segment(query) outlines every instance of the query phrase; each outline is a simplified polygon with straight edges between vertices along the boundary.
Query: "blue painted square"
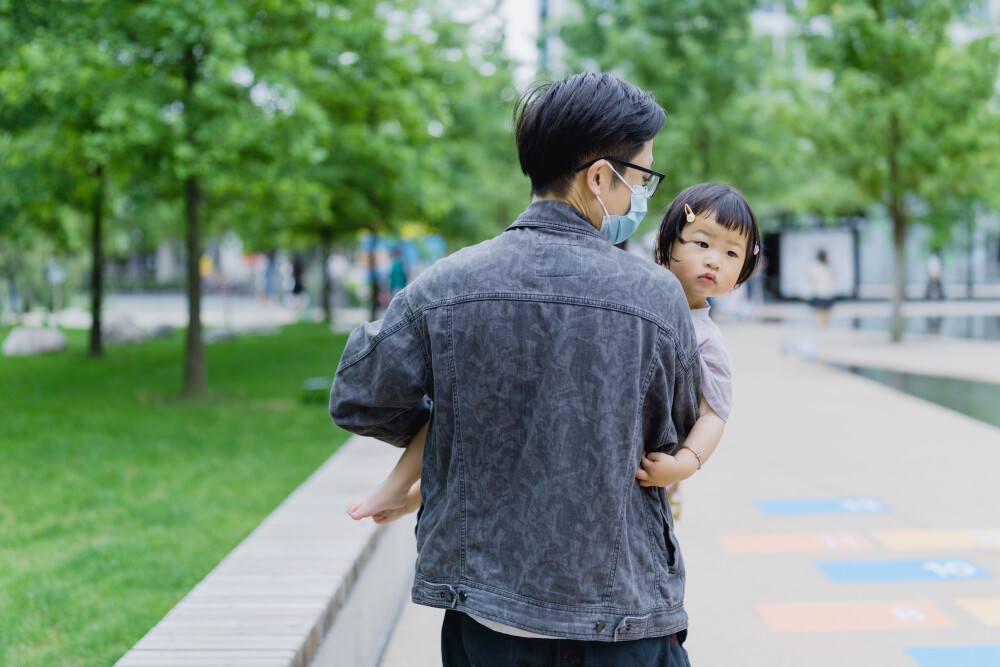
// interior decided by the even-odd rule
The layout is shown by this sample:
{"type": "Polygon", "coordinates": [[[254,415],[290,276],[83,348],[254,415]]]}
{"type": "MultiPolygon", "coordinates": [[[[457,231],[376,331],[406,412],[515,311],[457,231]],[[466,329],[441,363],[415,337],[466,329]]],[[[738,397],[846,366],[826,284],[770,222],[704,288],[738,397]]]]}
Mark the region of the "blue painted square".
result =
{"type": "Polygon", "coordinates": [[[957,666],[966,667],[997,667],[1000,663],[1000,645],[988,645],[984,646],[967,646],[945,647],[913,648],[907,649],[908,655],[912,658],[922,667],[953,667],[957,666]]]}
{"type": "Polygon", "coordinates": [[[887,513],[891,510],[887,504],[877,498],[869,497],[848,497],[840,498],[796,499],[760,500],[756,502],[757,508],[766,515],[802,515],[825,514],[864,514],[887,513]]]}
{"type": "Polygon", "coordinates": [[[817,561],[816,566],[833,582],[842,583],[867,582],[936,581],[982,579],[992,578],[991,574],[966,559],[917,559],[913,560],[845,561],[817,561]]]}

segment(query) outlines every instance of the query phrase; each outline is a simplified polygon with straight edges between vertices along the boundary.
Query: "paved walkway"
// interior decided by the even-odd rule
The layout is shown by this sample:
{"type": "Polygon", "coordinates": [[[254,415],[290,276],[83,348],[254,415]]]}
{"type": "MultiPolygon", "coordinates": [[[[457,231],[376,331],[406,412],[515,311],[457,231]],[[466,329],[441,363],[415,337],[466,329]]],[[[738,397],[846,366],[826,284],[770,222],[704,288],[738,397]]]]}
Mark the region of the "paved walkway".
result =
{"type": "MultiPolygon", "coordinates": [[[[687,604],[692,622],[687,647],[695,667],[728,665],[925,667],[1000,665],[1000,524],[996,480],[1000,464],[1000,430],[833,367],[796,357],[799,341],[811,341],[811,328],[730,322],[723,327],[737,366],[735,406],[723,445],[709,465],[684,487],[684,514],[677,527],[688,574],[687,604]]],[[[1000,344],[910,336],[901,345],[889,346],[885,334],[844,330],[825,333],[815,349],[818,358],[1000,382],[1000,344]]],[[[440,612],[408,604],[403,611],[382,664],[387,667],[437,665],[440,612]]]]}
{"type": "MultiPolygon", "coordinates": [[[[314,306],[298,309],[289,304],[263,300],[240,294],[207,293],[202,295],[201,318],[203,326],[211,328],[248,329],[278,326],[302,320],[319,320],[322,316],[320,309],[314,306]]],[[[146,329],[164,325],[183,328],[188,322],[187,300],[185,294],[168,292],[160,293],[132,293],[124,292],[105,295],[102,324],[107,325],[125,321],[146,329]]],[[[52,316],[38,311],[21,316],[23,325],[41,326],[47,322],[69,329],[88,329],[91,325],[91,317],[89,312],[79,307],[69,307],[52,316]]],[[[333,329],[339,332],[348,332],[368,318],[368,308],[340,308],[335,311],[333,329]]]]}

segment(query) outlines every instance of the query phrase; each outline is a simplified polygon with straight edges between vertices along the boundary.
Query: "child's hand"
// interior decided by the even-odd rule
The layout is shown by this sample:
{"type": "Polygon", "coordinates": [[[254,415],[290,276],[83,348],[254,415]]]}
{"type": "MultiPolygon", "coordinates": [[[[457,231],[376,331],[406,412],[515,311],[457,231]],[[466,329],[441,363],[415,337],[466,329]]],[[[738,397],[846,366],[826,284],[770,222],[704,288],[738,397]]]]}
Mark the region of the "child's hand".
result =
{"type": "Polygon", "coordinates": [[[639,470],[635,473],[641,487],[655,486],[660,487],[666,487],[690,477],[693,472],[686,463],[679,460],[674,456],[659,452],[644,453],[639,470]]]}

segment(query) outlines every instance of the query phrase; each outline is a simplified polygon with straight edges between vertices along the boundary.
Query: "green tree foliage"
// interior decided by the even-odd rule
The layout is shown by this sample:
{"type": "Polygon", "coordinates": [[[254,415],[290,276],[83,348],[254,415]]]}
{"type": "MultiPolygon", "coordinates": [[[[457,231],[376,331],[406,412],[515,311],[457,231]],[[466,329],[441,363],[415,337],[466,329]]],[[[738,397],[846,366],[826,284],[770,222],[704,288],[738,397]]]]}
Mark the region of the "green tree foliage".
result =
{"type": "Polygon", "coordinates": [[[757,206],[764,201],[778,207],[793,175],[786,158],[796,152],[795,137],[786,132],[794,109],[788,92],[776,92],[773,79],[776,64],[770,41],[754,33],[749,19],[755,0],[702,0],[665,5],[653,0],[628,0],[612,3],[601,0],[578,0],[579,19],[563,25],[560,33],[569,50],[569,67],[616,72],[643,88],[653,91],[668,113],[667,124],[654,143],[657,168],[667,174],[664,191],[671,194],[694,183],[711,180],[729,182],[742,189],[757,206]]]}
{"type": "MultiPolygon", "coordinates": [[[[78,213],[88,212],[91,224],[91,284],[93,320],[89,349],[95,357],[101,354],[100,321],[103,259],[102,238],[107,170],[113,158],[109,150],[109,132],[103,113],[107,103],[123,93],[125,68],[109,54],[105,43],[97,44],[84,29],[86,23],[96,28],[100,23],[96,14],[89,10],[79,12],[88,19],[83,24],[70,21],[60,10],[61,2],[26,2],[0,8],[0,96],[5,102],[0,108],[0,124],[7,137],[0,166],[5,175],[5,185],[0,188],[0,209],[5,211],[0,224],[0,241],[22,245],[33,236],[55,240],[57,248],[73,249],[70,239],[75,235],[67,227],[83,223],[78,213]],[[15,223],[20,232],[11,233],[15,223]]],[[[10,270],[9,280],[14,280],[14,270],[10,270]]]]}
{"type": "Polygon", "coordinates": [[[929,219],[948,227],[953,219],[945,214],[956,209],[956,204],[993,196],[990,181],[995,172],[996,132],[996,111],[990,104],[994,97],[1000,59],[995,39],[990,34],[958,44],[950,34],[969,4],[938,0],[907,1],[897,0],[811,0],[806,9],[808,53],[812,63],[832,74],[832,82],[823,95],[824,120],[815,124],[812,132],[824,160],[856,185],[864,201],[883,204],[892,222],[895,251],[892,341],[902,340],[903,328],[901,312],[905,283],[904,247],[908,227],[913,220],[929,219]]]}
{"type": "MultiPolygon", "coordinates": [[[[271,179],[289,206],[282,209],[283,220],[269,220],[258,237],[265,246],[276,230],[290,230],[296,238],[319,244],[324,264],[333,242],[356,239],[360,230],[392,235],[405,223],[420,222],[458,243],[481,240],[511,220],[522,197],[506,111],[515,94],[506,62],[500,55],[500,32],[488,30],[480,15],[459,23],[447,15],[448,7],[429,8],[406,2],[369,5],[317,7],[314,32],[290,61],[288,70],[298,90],[316,107],[318,142],[310,160],[290,162],[275,155],[280,174],[271,179]]],[[[329,314],[329,284],[325,281],[321,299],[329,314]]],[[[269,196],[270,185],[255,188],[258,195],[269,196]]]]}
{"type": "Polygon", "coordinates": [[[4,177],[0,193],[0,237],[19,244],[31,235],[80,237],[61,231],[66,220],[92,219],[95,328],[99,324],[103,217],[107,212],[142,230],[146,242],[184,231],[188,258],[189,321],[184,388],[192,396],[205,390],[198,264],[204,230],[234,230],[262,250],[295,239],[328,247],[332,240],[353,238],[360,229],[389,232],[406,222],[421,222],[460,242],[482,239],[510,221],[523,197],[507,127],[507,111],[514,96],[507,65],[500,55],[500,33],[473,35],[473,23],[453,21],[442,6],[430,11],[409,0],[334,5],[314,0],[231,2],[220,0],[157,0],[139,3],[65,3],[54,0],[0,1],[0,164],[4,177]]]}

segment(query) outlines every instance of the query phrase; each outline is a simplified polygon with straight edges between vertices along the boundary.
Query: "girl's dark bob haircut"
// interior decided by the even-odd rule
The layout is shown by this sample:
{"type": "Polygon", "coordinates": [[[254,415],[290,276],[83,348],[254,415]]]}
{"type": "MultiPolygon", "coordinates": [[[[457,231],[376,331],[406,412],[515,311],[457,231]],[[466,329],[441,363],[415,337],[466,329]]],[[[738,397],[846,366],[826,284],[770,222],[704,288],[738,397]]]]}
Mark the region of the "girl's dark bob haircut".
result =
{"type": "Polygon", "coordinates": [[[736,283],[737,287],[751,278],[759,266],[764,249],[756,217],[743,194],[732,186],[716,183],[704,183],[689,187],[678,194],[669,206],[661,223],[654,252],[654,262],[669,268],[671,258],[670,251],[675,241],[685,242],[681,234],[687,222],[684,206],[688,205],[696,216],[712,214],[717,222],[728,230],[737,230],[748,238],[743,266],[736,283]],[[756,246],[758,253],[753,252],[756,246]]]}
{"type": "MultiPolygon", "coordinates": [[[[632,162],[647,141],[653,139],[666,123],[666,113],[651,94],[628,82],[606,73],[580,73],[559,81],[537,85],[523,94],[514,108],[515,139],[522,171],[530,178],[532,195],[564,195],[572,184],[575,168],[594,158],[609,157],[632,162]]],[[[611,179],[612,187],[616,186],[616,179],[611,179]]]]}

